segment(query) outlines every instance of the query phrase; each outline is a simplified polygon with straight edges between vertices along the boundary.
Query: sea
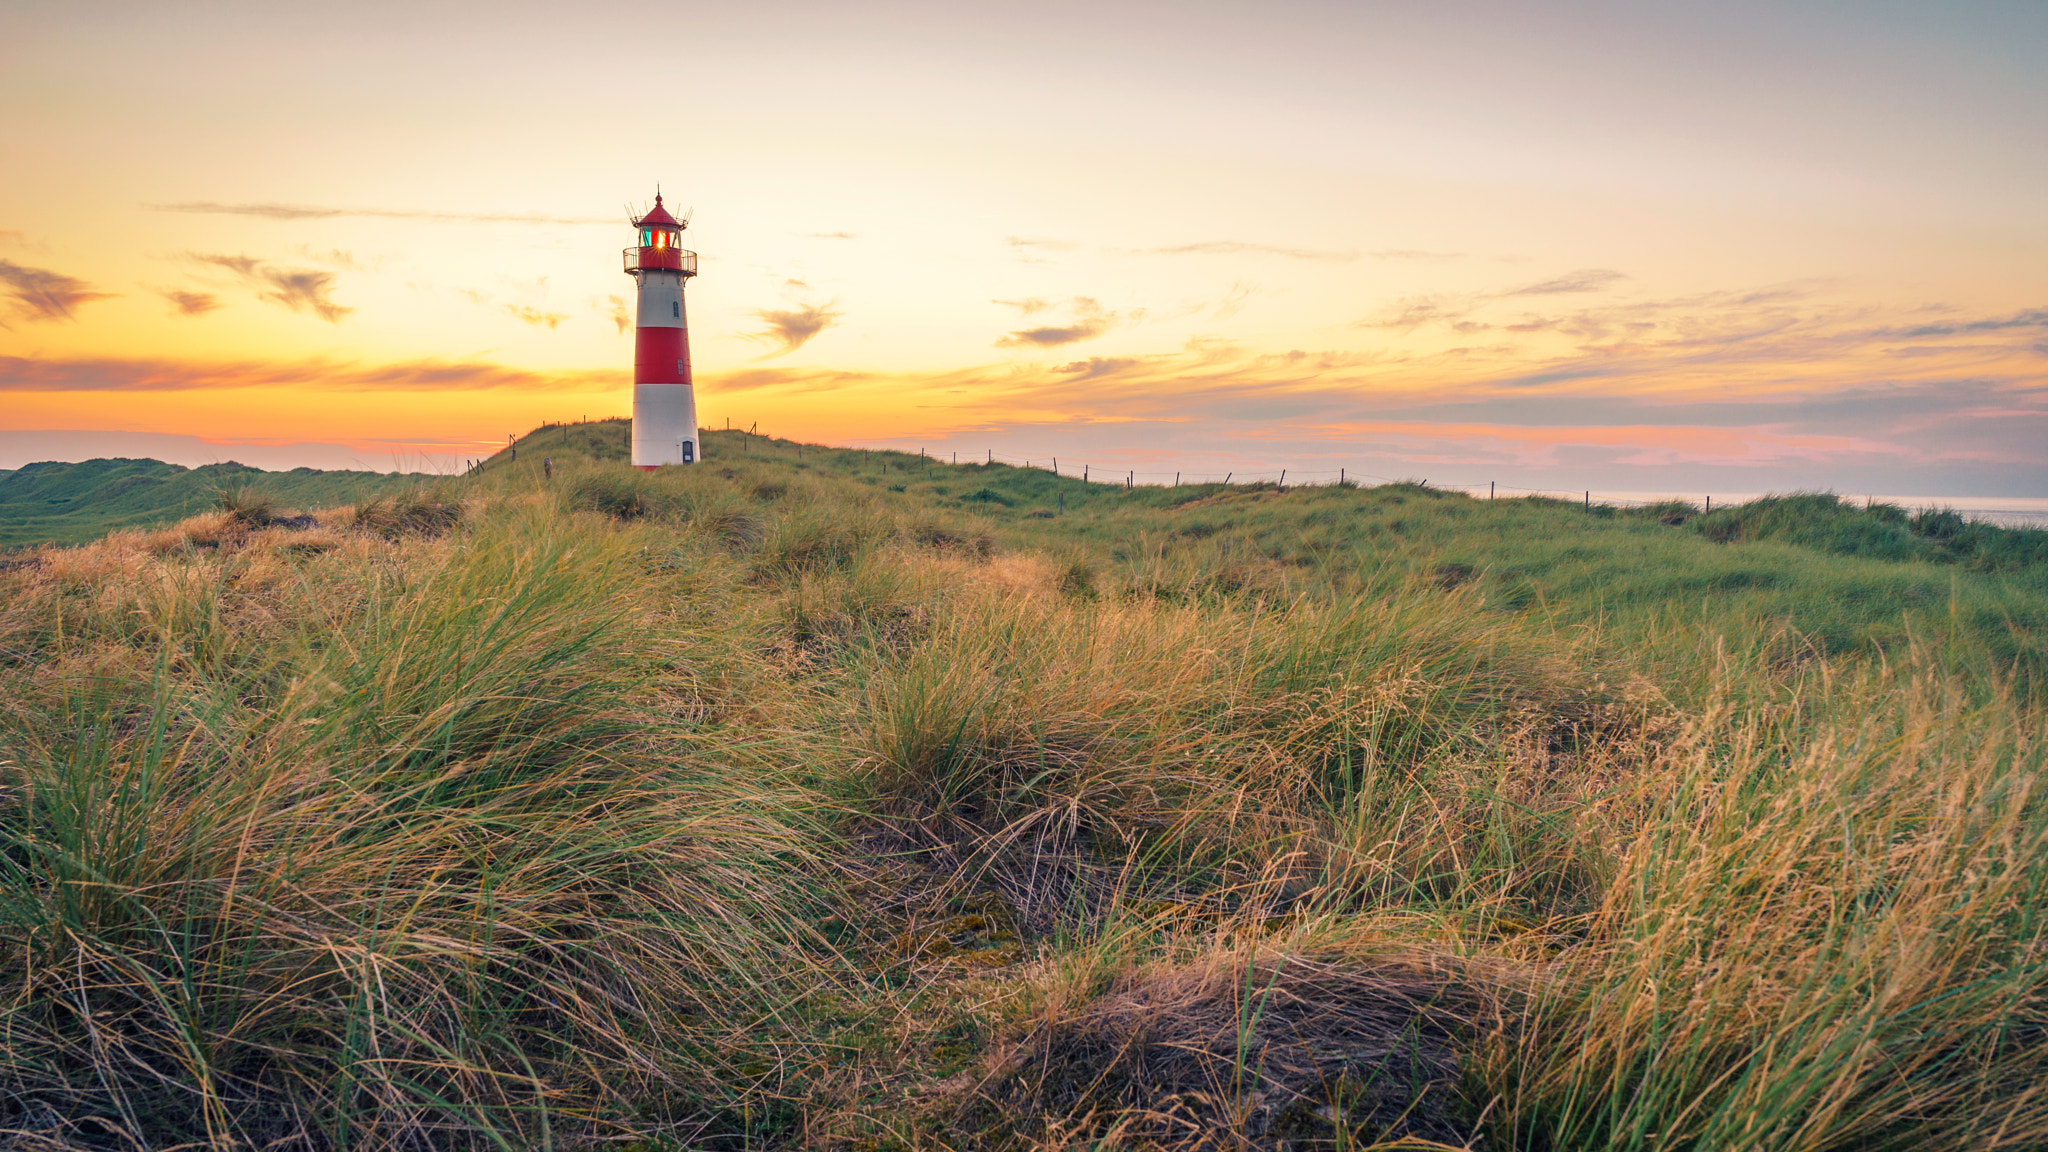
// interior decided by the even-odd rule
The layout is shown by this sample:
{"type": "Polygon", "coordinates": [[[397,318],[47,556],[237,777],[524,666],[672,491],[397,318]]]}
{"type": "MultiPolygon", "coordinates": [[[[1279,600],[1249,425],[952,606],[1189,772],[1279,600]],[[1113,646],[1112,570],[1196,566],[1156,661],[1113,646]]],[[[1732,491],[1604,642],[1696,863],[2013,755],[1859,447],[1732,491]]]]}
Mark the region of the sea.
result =
{"type": "MultiPolygon", "coordinates": [[[[1844,502],[1865,501],[1893,504],[1912,513],[1931,508],[1952,510],[1968,520],[1979,520],[2010,528],[2048,528],[2048,498],[1908,495],[1873,493],[1840,493],[1844,502]]],[[[1699,506],[1707,494],[1686,494],[1635,492],[1606,493],[1594,491],[1593,500],[1619,504],[1639,504],[1678,498],[1699,506]]],[[[1711,497],[1714,505],[1741,503],[1758,497],[1763,493],[1714,493],[1711,497]]],[[[1580,495],[1576,493],[1558,493],[1566,497],[1580,495]]]]}

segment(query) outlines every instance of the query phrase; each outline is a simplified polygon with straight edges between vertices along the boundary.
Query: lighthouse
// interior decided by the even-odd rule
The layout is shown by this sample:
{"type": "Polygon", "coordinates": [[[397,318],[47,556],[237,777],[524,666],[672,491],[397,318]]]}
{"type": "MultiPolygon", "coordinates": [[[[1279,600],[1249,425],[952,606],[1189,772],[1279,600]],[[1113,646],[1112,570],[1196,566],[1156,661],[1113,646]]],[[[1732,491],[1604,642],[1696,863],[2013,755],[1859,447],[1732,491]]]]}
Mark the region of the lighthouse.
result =
{"type": "Polygon", "coordinates": [[[695,463],[700,456],[684,298],[684,282],[696,274],[696,253],[680,247],[681,234],[688,224],[667,212],[658,193],[653,210],[630,221],[638,230],[638,244],[624,250],[624,270],[636,278],[638,288],[631,457],[633,466],[650,470],[662,465],[695,463]]]}

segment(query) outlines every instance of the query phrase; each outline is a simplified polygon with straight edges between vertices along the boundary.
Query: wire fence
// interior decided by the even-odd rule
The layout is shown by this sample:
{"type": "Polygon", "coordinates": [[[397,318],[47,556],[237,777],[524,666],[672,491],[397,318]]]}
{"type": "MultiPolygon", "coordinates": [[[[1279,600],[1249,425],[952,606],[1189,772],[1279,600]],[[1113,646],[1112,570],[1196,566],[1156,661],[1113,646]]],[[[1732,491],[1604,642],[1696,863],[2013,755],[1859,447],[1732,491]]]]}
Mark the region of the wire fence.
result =
{"type": "MultiPolygon", "coordinates": [[[[1393,477],[1356,470],[1348,467],[1299,469],[1295,468],[1236,470],[1174,471],[1100,467],[1090,462],[1052,456],[1013,456],[988,449],[978,454],[952,451],[932,453],[919,449],[917,456],[957,465],[996,465],[1042,469],[1060,476],[1125,487],[1175,487],[1206,484],[1255,485],[1271,483],[1280,488],[1374,484],[1413,484],[1419,487],[1461,492],[1479,498],[1546,498],[1615,507],[1642,507],[1674,502],[1699,503],[1711,509],[1715,496],[1696,498],[1680,494],[1647,497],[1640,493],[1623,495],[1588,489],[1527,488],[1495,482],[1446,482],[1426,477],[1393,477]]],[[[862,451],[903,452],[900,448],[862,451]]]]}
{"type": "MultiPolygon", "coordinates": [[[[1102,467],[1091,462],[1046,455],[1017,456],[986,449],[972,452],[834,447],[785,440],[799,451],[898,455],[913,454],[934,462],[1038,468],[1087,482],[1131,488],[1221,484],[1252,486],[1269,483],[1281,488],[1354,484],[1414,484],[1420,487],[1460,492],[1478,498],[1543,498],[1580,503],[1586,507],[1635,508],[1680,503],[1708,510],[1753,499],[1756,494],[1708,494],[1619,492],[1590,489],[1535,488],[1498,483],[1411,476],[1393,477],[1348,468],[1210,469],[1201,471],[1102,467]]],[[[2008,527],[2048,528],[2048,508],[1958,508],[1970,516],[2008,527]]],[[[753,421],[742,427],[727,419],[723,431],[750,437],[773,438],[753,421]]],[[[1947,507],[1943,498],[1878,497],[1888,502],[1947,507]]],[[[593,422],[586,416],[579,420],[552,422],[543,429],[593,422]]]]}

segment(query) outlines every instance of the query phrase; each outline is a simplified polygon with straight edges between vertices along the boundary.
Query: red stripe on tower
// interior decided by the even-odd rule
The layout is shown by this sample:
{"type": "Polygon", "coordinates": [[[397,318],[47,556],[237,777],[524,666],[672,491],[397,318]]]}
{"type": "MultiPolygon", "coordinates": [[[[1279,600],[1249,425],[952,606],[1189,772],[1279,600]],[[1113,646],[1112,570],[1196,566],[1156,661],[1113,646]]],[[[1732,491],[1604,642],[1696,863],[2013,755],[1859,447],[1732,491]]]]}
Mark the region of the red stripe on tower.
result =
{"type": "Polygon", "coordinates": [[[692,385],[686,328],[643,327],[636,330],[634,381],[641,384],[669,384],[692,385]]]}

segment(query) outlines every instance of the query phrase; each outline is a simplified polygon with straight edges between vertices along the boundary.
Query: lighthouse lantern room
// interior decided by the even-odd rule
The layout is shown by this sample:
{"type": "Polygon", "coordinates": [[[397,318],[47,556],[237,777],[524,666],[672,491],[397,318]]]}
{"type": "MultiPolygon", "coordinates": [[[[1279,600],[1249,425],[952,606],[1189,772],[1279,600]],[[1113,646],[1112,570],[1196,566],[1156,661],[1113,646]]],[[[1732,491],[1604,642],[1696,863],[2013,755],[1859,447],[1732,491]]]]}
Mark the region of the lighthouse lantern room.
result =
{"type": "Polygon", "coordinates": [[[646,470],[663,465],[696,463],[700,456],[684,298],[684,282],[696,274],[696,253],[680,247],[681,234],[688,224],[667,212],[658,193],[653,210],[631,221],[638,230],[638,245],[624,249],[624,270],[635,277],[638,287],[632,434],[632,465],[646,470]]]}

